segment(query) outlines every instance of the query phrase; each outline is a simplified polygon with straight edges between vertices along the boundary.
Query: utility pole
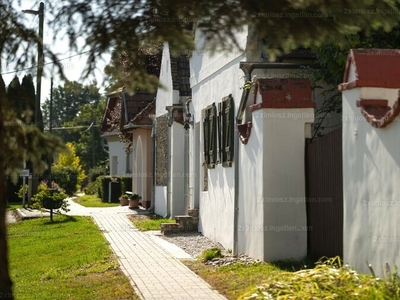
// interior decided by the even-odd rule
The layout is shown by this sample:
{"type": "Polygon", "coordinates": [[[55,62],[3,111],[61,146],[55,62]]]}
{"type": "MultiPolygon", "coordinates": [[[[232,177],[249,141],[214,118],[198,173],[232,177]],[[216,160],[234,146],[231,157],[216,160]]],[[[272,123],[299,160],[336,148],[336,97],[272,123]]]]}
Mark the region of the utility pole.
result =
{"type": "MultiPolygon", "coordinates": [[[[51,77],[50,96],[50,106],[49,111],[50,109],[49,116],[49,130],[50,134],[52,133],[53,109],[53,77],[51,77]]],[[[50,180],[51,182],[52,168],[53,158],[53,154],[51,154],[49,158],[49,172],[50,180]]]]}
{"type": "Polygon", "coordinates": [[[34,10],[23,10],[24,13],[38,15],[39,17],[39,28],[38,51],[38,58],[37,71],[36,94],[35,115],[35,124],[38,128],[40,124],[41,125],[39,121],[40,113],[41,90],[41,81],[42,77],[44,60],[43,51],[43,37],[44,15],[44,3],[40,1],[39,9],[38,11],[34,10]]]}
{"type": "MultiPolygon", "coordinates": [[[[44,61],[43,50],[43,37],[44,15],[44,3],[40,1],[39,10],[23,10],[24,13],[31,14],[39,16],[39,23],[38,46],[38,54],[36,84],[35,122],[36,127],[40,128],[41,126],[39,118],[40,116],[41,90],[41,82],[43,70],[44,61]]],[[[38,179],[36,178],[29,177],[29,184],[28,201],[30,205],[31,203],[30,196],[36,193],[38,185],[38,179]]]]}

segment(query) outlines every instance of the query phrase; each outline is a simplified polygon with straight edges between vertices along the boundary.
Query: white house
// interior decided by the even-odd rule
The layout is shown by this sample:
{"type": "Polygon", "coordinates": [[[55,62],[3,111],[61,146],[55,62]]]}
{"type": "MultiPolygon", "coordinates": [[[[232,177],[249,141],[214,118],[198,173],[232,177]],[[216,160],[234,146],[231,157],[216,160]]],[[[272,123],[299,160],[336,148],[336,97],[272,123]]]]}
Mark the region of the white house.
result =
{"type": "Polygon", "coordinates": [[[385,276],[388,266],[392,271],[400,265],[399,249],[398,245],[400,241],[398,217],[400,213],[400,185],[398,184],[400,176],[400,130],[399,115],[400,111],[399,100],[400,83],[398,79],[400,75],[400,50],[378,49],[356,49],[349,52],[343,83],[338,88],[342,91],[343,107],[343,186],[344,196],[343,257],[344,261],[359,270],[368,273],[370,264],[378,276],[385,276]]]}
{"type": "Polygon", "coordinates": [[[208,51],[201,32],[197,31],[195,37],[196,50],[190,56],[190,80],[191,94],[183,94],[177,82],[185,83],[185,76],[175,76],[182,68],[176,68],[176,56],[184,61],[184,57],[171,55],[168,45],[164,47],[160,77],[161,88],[157,91],[156,118],[156,160],[155,213],[172,216],[180,214],[187,214],[189,209],[199,209],[199,232],[237,253],[244,253],[263,260],[298,259],[307,255],[307,225],[305,184],[305,140],[311,137],[311,126],[314,121],[315,95],[311,89],[311,85],[301,67],[314,63],[314,57],[309,51],[300,50],[281,56],[275,63],[270,63],[266,54],[262,49],[262,40],[247,27],[235,35],[240,49],[235,46],[229,51],[208,51]]]}
{"type": "Polygon", "coordinates": [[[189,80],[189,61],[187,56],[183,53],[170,51],[168,44],[166,43],[163,49],[160,73],[160,87],[157,92],[156,103],[154,132],[155,138],[155,170],[155,185],[154,189],[155,197],[155,212],[160,215],[167,215],[171,217],[186,214],[189,206],[188,193],[187,188],[189,179],[188,174],[185,154],[188,150],[187,145],[187,129],[184,128],[184,114],[186,111],[186,106],[191,95],[189,80]]]}
{"type": "Polygon", "coordinates": [[[119,100],[119,98],[116,93],[112,93],[107,96],[108,97],[106,107],[103,118],[101,124],[102,137],[106,140],[107,149],[109,156],[109,175],[127,175],[132,173],[132,159],[133,155],[131,151],[128,155],[125,150],[125,144],[121,142],[119,136],[120,132],[119,128],[117,129],[112,129],[108,121],[106,120],[110,119],[110,112],[114,110],[119,100]]]}
{"type": "Polygon", "coordinates": [[[152,139],[151,135],[153,126],[153,121],[152,117],[155,111],[155,93],[139,92],[132,95],[127,94],[122,87],[117,91],[110,94],[102,124],[103,135],[109,142],[110,164],[110,175],[118,175],[115,170],[118,172],[118,168],[122,161],[126,164],[126,169],[131,172],[118,173],[121,175],[132,175],[132,192],[139,194],[142,198],[142,203],[144,207],[149,208],[152,196],[151,190],[153,174],[152,171],[152,139]],[[132,142],[130,154],[127,156],[125,152],[125,143],[120,141],[119,136],[121,132],[127,132],[131,133],[132,142]],[[109,119],[113,119],[116,123],[112,131],[110,131],[109,119]]]}
{"type": "Polygon", "coordinates": [[[190,172],[196,174],[190,182],[190,190],[195,191],[189,206],[198,207],[200,216],[199,229],[205,236],[221,243],[225,248],[233,249],[234,253],[244,253],[263,260],[296,259],[304,257],[307,253],[307,225],[305,195],[304,158],[305,138],[311,136],[311,125],[314,120],[314,104],[310,83],[307,79],[297,77],[300,66],[312,63],[312,57],[306,55],[290,56],[290,62],[285,61],[285,55],[276,63],[269,63],[261,47],[260,39],[246,28],[235,35],[241,50],[226,52],[212,52],[203,50],[203,39],[200,31],[196,32],[196,44],[199,48],[194,52],[190,60],[191,74],[190,81],[192,89],[192,107],[190,112],[193,116],[194,129],[190,131],[191,159],[190,172]],[[244,77],[251,81],[253,75],[257,75],[253,89],[244,89],[244,77]]]}

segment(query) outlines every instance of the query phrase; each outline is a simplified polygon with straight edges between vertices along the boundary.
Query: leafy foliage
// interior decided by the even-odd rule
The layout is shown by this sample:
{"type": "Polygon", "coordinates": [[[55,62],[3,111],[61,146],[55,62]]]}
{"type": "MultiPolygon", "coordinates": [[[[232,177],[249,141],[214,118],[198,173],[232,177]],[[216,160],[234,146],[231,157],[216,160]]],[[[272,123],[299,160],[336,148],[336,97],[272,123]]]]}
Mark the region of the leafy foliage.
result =
{"type": "MultiPolygon", "coordinates": [[[[53,89],[53,105],[52,103],[53,113],[52,127],[62,127],[66,122],[70,122],[80,114],[81,108],[82,106],[87,105],[95,106],[99,104],[101,99],[96,81],[88,85],[84,85],[75,81],[70,81],[66,80],[63,86],[60,85],[53,89]]],[[[43,105],[44,123],[46,128],[49,128],[50,116],[50,99],[47,99],[43,105]]]]}
{"type": "MultiPolygon", "coordinates": [[[[268,37],[270,53],[284,50],[286,52],[299,46],[310,47],[320,46],[323,41],[332,38],[339,44],[345,42],[345,36],[366,29],[384,28],[388,32],[397,22],[397,15],[389,12],[396,8],[397,2],[393,0],[381,1],[375,0],[367,1],[363,0],[303,1],[284,0],[280,2],[235,0],[231,1],[217,0],[213,1],[201,0],[192,2],[177,0],[149,1],[126,1],[110,2],[106,0],[99,0],[88,2],[84,0],[69,0],[53,3],[51,9],[55,16],[53,23],[61,32],[67,23],[75,25],[68,27],[67,33],[73,47],[78,36],[85,38],[85,45],[90,51],[87,71],[94,69],[97,55],[116,48],[119,53],[139,48],[143,44],[169,42],[170,46],[178,51],[192,51],[194,47],[193,34],[187,30],[193,27],[204,31],[204,37],[212,48],[230,49],[236,42],[234,32],[250,25],[260,38],[268,37]]],[[[141,77],[131,77],[132,83],[141,77]]],[[[140,74],[146,73],[143,68],[140,74]]]]}
{"type": "Polygon", "coordinates": [[[199,257],[199,259],[203,262],[205,262],[214,259],[212,258],[223,257],[223,254],[221,253],[221,249],[217,248],[210,248],[212,249],[208,249],[204,251],[203,251],[199,257]]]}
{"type": "Polygon", "coordinates": [[[68,211],[68,205],[65,200],[69,196],[63,192],[65,191],[59,187],[55,182],[51,182],[50,187],[48,186],[47,182],[43,181],[39,184],[37,193],[31,198],[32,202],[32,207],[37,208],[46,208],[44,203],[49,200],[56,203],[61,202],[61,210],[68,211]]]}
{"type": "MultiPolygon", "coordinates": [[[[313,138],[320,136],[322,130],[329,125],[326,121],[328,116],[333,112],[340,113],[342,108],[341,95],[336,86],[343,81],[343,74],[345,69],[347,56],[351,48],[379,48],[396,49],[400,48],[400,22],[390,31],[386,32],[382,29],[374,30],[370,32],[364,30],[354,34],[346,36],[346,42],[343,44],[338,44],[332,38],[316,49],[317,59],[316,63],[320,66],[312,72],[314,82],[324,82],[332,87],[325,89],[323,93],[325,100],[322,106],[316,109],[316,122],[313,124],[314,132],[313,138]]],[[[315,86],[316,90],[322,87],[315,86]]]]}
{"type": "Polygon", "coordinates": [[[65,191],[69,196],[71,196],[76,192],[78,184],[78,180],[79,172],[75,167],[71,166],[57,166],[52,169],[52,178],[54,178],[65,191]]]}
{"type": "Polygon", "coordinates": [[[149,45],[143,44],[135,51],[131,49],[130,50],[115,48],[112,55],[110,64],[104,70],[109,77],[110,84],[108,88],[109,93],[124,86],[128,92],[133,92],[142,90],[146,90],[152,92],[156,91],[159,81],[159,76],[161,64],[162,52],[162,43],[156,45],[150,44],[149,45]],[[132,82],[132,78],[136,78],[134,82],[132,82]]]}
{"type": "Polygon", "coordinates": [[[56,175],[58,173],[60,177],[59,179],[60,183],[66,184],[66,186],[62,186],[64,189],[68,188],[69,192],[74,188],[73,193],[79,188],[79,184],[82,182],[85,177],[85,173],[80,162],[79,158],[76,154],[74,145],[71,143],[67,143],[66,146],[68,149],[68,153],[60,154],[58,162],[53,164],[54,168],[53,169],[56,175]],[[68,183],[68,180],[74,181],[76,183],[74,187],[70,186],[70,183],[68,183]]]}
{"type": "Polygon", "coordinates": [[[132,142],[132,136],[133,136],[131,131],[124,130],[120,131],[121,110],[121,99],[114,107],[112,111],[109,112],[110,118],[106,119],[107,125],[111,126],[110,127],[110,131],[117,130],[118,130],[118,134],[120,141],[125,144],[124,145],[125,151],[127,155],[131,152],[132,142]]]}
{"type": "Polygon", "coordinates": [[[95,105],[85,104],[79,108],[79,113],[72,121],[64,123],[64,126],[73,127],[88,126],[85,128],[72,129],[68,131],[70,133],[65,138],[65,142],[72,142],[75,147],[77,156],[80,158],[83,169],[87,172],[92,168],[98,166],[102,167],[105,161],[108,157],[107,153],[103,150],[103,146],[100,128],[100,124],[105,110],[105,105],[103,101],[95,105]]]}

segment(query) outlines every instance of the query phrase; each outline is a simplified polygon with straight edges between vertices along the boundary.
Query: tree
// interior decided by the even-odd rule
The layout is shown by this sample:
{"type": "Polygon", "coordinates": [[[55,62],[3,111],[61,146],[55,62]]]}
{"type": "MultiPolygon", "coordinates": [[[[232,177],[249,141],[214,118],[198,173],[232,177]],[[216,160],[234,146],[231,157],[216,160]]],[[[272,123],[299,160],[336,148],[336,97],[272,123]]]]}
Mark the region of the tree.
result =
{"type": "Polygon", "coordinates": [[[53,164],[54,173],[60,174],[64,174],[68,175],[61,178],[55,178],[56,182],[71,195],[78,189],[80,184],[85,177],[85,173],[83,169],[79,158],[76,154],[75,146],[71,143],[66,144],[68,151],[67,153],[60,154],[57,162],[53,164]],[[75,186],[70,187],[69,181],[73,181],[75,184],[75,186]],[[69,175],[67,174],[72,173],[69,175]]]}
{"type": "Polygon", "coordinates": [[[331,112],[341,113],[342,107],[341,94],[336,87],[342,82],[348,54],[351,48],[381,48],[396,49],[400,48],[400,21],[390,32],[386,32],[382,29],[374,30],[370,32],[363,30],[354,34],[346,36],[346,44],[340,45],[331,39],[327,41],[315,50],[317,57],[316,64],[320,66],[313,71],[313,77],[315,82],[322,81],[333,87],[324,92],[325,100],[322,107],[316,111],[316,117],[317,121],[313,124],[314,130],[313,138],[320,137],[324,121],[331,112]]]}
{"type": "Polygon", "coordinates": [[[159,75],[161,66],[162,52],[162,44],[147,44],[143,43],[135,52],[133,49],[127,50],[115,48],[113,51],[110,64],[105,69],[105,74],[109,76],[108,80],[110,84],[107,91],[111,92],[125,86],[128,92],[139,90],[147,90],[153,92],[157,89],[159,82],[159,75]],[[132,78],[136,78],[134,82],[132,82],[132,78]],[[142,73],[144,69],[146,71],[142,73]]]}
{"type": "MultiPolygon", "coordinates": [[[[86,85],[75,82],[66,81],[63,86],[60,85],[53,90],[53,120],[52,124],[55,129],[52,133],[63,139],[65,143],[69,142],[73,144],[76,149],[76,155],[80,158],[83,167],[86,172],[93,167],[106,158],[106,154],[103,150],[100,134],[99,125],[103,117],[105,106],[105,101],[101,96],[96,82],[86,85]],[[59,129],[61,127],[66,129],[59,129]]],[[[50,106],[50,100],[47,98],[43,106],[43,110],[46,127],[49,128],[50,106]]]]}
{"type": "MultiPolygon", "coordinates": [[[[331,0],[297,1],[293,0],[271,1],[236,0],[229,1],[221,0],[210,1],[206,0],[188,1],[184,0],[138,1],[126,1],[110,2],[106,0],[97,0],[88,2],[84,0],[68,0],[52,4],[52,10],[55,15],[53,25],[62,32],[66,24],[75,24],[68,27],[67,33],[73,47],[78,36],[85,38],[85,45],[89,50],[89,54],[87,73],[95,67],[96,59],[100,54],[115,48],[120,53],[140,48],[142,44],[153,44],[167,41],[174,50],[193,51],[194,41],[192,32],[187,30],[193,24],[195,28],[203,30],[205,38],[213,48],[231,48],[236,41],[234,32],[248,25],[262,38],[268,38],[270,58],[273,59],[275,53],[282,50],[286,52],[299,46],[310,47],[320,46],[323,41],[332,38],[339,44],[345,42],[345,36],[363,30],[383,28],[387,31],[397,23],[397,1],[393,0],[382,1],[376,0],[331,0]]],[[[133,77],[131,83],[139,78],[133,77]]],[[[141,74],[146,72],[143,68],[141,74]]]]}
{"type": "MultiPolygon", "coordinates": [[[[60,85],[53,89],[53,120],[52,127],[61,127],[64,123],[72,121],[79,113],[80,107],[86,104],[97,105],[100,101],[100,96],[99,89],[96,82],[86,85],[84,85],[75,81],[70,81],[66,80],[63,86],[60,85]]],[[[50,114],[50,99],[47,99],[43,105],[44,123],[46,128],[49,128],[50,114]]]]}
{"type": "Polygon", "coordinates": [[[71,129],[71,131],[78,135],[78,136],[74,141],[68,140],[73,143],[76,149],[76,155],[80,158],[84,170],[87,174],[90,169],[102,164],[107,158],[107,154],[103,149],[100,127],[99,125],[103,118],[105,107],[104,101],[96,105],[86,104],[79,108],[79,114],[70,122],[64,123],[65,126],[70,127],[86,126],[86,128],[71,129]]]}
{"type": "MultiPolygon", "coordinates": [[[[89,53],[88,66],[85,73],[90,73],[94,68],[99,55],[114,48],[124,50],[139,49],[142,42],[162,43],[167,40],[173,49],[188,51],[193,50],[193,34],[186,29],[192,24],[203,31],[206,38],[213,45],[223,48],[231,47],[231,41],[235,42],[234,32],[246,25],[250,26],[262,37],[268,37],[269,49],[289,51],[301,45],[305,47],[318,46],[330,37],[342,45],[346,35],[364,30],[382,28],[388,31],[397,23],[398,14],[389,12],[397,9],[395,0],[329,0],[299,1],[293,0],[271,1],[236,0],[229,1],[221,0],[210,1],[206,0],[189,1],[177,0],[119,1],[97,0],[92,1],[80,0],[66,0],[48,3],[49,7],[45,14],[53,21],[49,24],[56,31],[67,33],[72,49],[77,49],[77,37],[83,37],[89,53]]],[[[4,83],[1,78],[0,83],[0,279],[0,292],[8,298],[12,298],[12,285],[8,271],[7,245],[5,219],[5,178],[7,174],[17,174],[23,159],[30,159],[35,165],[44,169],[45,165],[41,159],[42,155],[51,153],[60,149],[60,143],[48,136],[43,134],[33,126],[10,126],[22,123],[6,105],[6,95],[4,83]]],[[[41,42],[35,30],[27,28],[20,20],[20,14],[12,6],[12,0],[0,0],[0,71],[5,61],[17,67],[36,64],[36,45],[41,42]]],[[[45,55],[58,66],[58,70],[62,74],[62,68],[55,55],[45,47],[45,55]]],[[[136,78],[131,78],[132,83],[136,78]]]]}

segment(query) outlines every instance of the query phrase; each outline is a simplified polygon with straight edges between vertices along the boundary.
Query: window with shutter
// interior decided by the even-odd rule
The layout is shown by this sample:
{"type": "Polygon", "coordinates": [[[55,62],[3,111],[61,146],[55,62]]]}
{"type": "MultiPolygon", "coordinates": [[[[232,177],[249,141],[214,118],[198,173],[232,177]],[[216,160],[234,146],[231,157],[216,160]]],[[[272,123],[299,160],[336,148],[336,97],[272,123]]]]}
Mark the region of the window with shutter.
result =
{"type": "Polygon", "coordinates": [[[221,123],[221,138],[222,146],[221,144],[222,152],[222,163],[223,167],[231,167],[233,162],[234,150],[234,103],[233,99],[231,95],[227,96],[229,97],[224,97],[222,103],[222,109],[221,114],[222,112],[221,123]]]}
{"type": "Polygon", "coordinates": [[[209,125],[208,127],[209,133],[208,138],[209,136],[208,145],[209,162],[208,167],[209,169],[214,168],[217,160],[217,145],[216,141],[217,135],[217,121],[216,123],[217,116],[217,112],[216,107],[214,102],[209,109],[208,120],[209,125]]]}
{"type": "Polygon", "coordinates": [[[220,102],[219,104],[218,102],[217,121],[217,163],[218,164],[222,162],[222,137],[221,133],[222,129],[222,113],[223,109],[222,106],[222,102],[220,102]]]}
{"type": "Polygon", "coordinates": [[[207,165],[209,164],[209,128],[209,111],[208,109],[204,109],[203,112],[203,143],[204,149],[203,153],[204,159],[204,164],[207,165]]]}

